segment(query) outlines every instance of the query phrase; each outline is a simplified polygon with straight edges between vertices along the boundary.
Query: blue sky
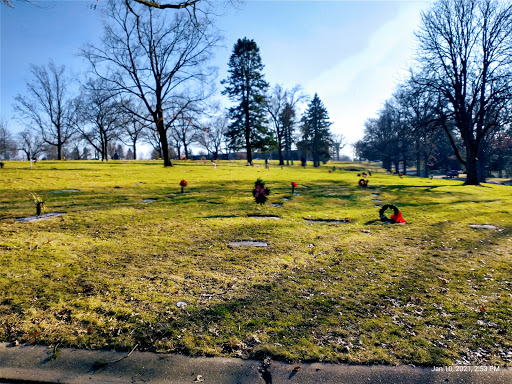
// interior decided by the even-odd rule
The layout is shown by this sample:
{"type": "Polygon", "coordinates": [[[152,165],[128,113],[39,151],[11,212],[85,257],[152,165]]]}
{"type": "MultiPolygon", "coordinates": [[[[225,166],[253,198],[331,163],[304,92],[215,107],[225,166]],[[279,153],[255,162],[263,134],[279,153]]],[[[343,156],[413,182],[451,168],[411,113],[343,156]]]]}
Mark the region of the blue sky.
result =
{"type": "MultiPolygon", "coordinates": [[[[219,81],[226,77],[227,63],[236,39],[243,37],[254,39],[260,48],[267,81],[272,85],[279,83],[288,88],[300,83],[308,95],[318,94],[330,113],[333,133],[343,133],[351,143],[362,137],[364,120],[375,115],[382,104],[391,94],[396,85],[405,75],[414,53],[415,42],[414,31],[418,28],[421,10],[426,10],[431,2],[426,0],[378,1],[254,1],[247,2],[235,9],[230,8],[218,21],[218,26],[225,33],[224,48],[219,49],[213,63],[219,67],[219,81]]],[[[100,7],[103,0],[69,0],[52,2],[42,1],[43,9],[21,2],[15,2],[15,10],[0,5],[0,113],[12,131],[20,130],[19,122],[13,120],[12,102],[16,94],[24,92],[30,64],[47,64],[51,58],[58,65],[66,65],[68,74],[79,74],[86,69],[83,60],[75,54],[85,42],[99,43],[102,35],[102,24],[99,10],[91,9],[91,5],[100,7]]],[[[348,148],[344,151],[350,155],[352,149],[348,148]]]]}

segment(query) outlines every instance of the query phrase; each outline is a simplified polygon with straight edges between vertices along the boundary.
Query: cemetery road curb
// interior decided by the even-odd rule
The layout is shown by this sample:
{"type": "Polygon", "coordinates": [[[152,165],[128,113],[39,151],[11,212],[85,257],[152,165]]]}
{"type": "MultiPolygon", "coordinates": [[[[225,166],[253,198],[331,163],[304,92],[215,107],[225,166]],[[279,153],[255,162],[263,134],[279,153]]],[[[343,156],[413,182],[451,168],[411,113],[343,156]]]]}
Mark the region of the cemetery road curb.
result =
{"type": "Polygon", "coordinates": [[[127,352],[94,351],[65,348],[59,350],[55,357],[51,355],[52,350],[43,346],[26,345],[11,347],[5,343],[0,343],[0,383],[23,383],[27,384],[46,383],[92,384],[125,383],[180,383],[261,384],[297,383],[306,384],[331,383],[370,384],[374,383],[385,384],[446,384],[499,384],[512,383],[512,369],[500,367],[440,367],[436,369],[407,366],[358,366],[354,365],[311,363],[289,364],[269,360],[261,361],[230,358],[196,358],[172,354],[159,354],[134,351],[128,356],[127,352]]]}

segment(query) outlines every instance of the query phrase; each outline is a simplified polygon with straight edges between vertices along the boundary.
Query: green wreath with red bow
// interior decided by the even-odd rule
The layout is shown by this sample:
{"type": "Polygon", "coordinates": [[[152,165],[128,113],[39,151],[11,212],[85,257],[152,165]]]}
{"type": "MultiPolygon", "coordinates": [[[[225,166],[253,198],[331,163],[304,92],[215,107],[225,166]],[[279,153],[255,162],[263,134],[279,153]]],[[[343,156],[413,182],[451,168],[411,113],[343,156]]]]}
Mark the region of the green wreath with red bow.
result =
{"type": "Polygon", "coordinates": [[[387,204],[381,207],[379,211],[379,216],[381,221],[389,223],[406,223],[406,222],[403,218],[401,213],[397,207],[391,204],[387,204]],[[394,213],[389,218],[384,214],[387,209],[391,209],[394,213]]]}

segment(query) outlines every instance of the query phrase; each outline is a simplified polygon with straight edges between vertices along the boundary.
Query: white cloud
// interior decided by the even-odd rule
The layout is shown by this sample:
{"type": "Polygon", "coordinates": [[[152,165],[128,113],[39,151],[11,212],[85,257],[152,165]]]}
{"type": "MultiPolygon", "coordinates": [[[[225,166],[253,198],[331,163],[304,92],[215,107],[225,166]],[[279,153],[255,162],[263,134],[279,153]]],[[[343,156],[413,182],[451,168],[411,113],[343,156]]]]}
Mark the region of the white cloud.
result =
{"type": "MultiPolygon", "coordinates": [[[[332,129],[336,133],[343,133],[350,143],[356,141],[362,137],[365,120],[375,115],[385,100],[391,96],[396,86],[405,75],[414,52],[415,42],[414,31],[418,29],[420,18],[420,11],[428,5],[424,2],[419,3],[401,3],[400,11],[396,16],[374,32],[367,45],[360,47],[359,52],[340,61],[329,69],[306,83],[304,88],[311,93],[317,92],[329,111],[330,117],[334,123],[332,129]]],[[[351,149],[345,151],[350,154],[351,149]]]]}

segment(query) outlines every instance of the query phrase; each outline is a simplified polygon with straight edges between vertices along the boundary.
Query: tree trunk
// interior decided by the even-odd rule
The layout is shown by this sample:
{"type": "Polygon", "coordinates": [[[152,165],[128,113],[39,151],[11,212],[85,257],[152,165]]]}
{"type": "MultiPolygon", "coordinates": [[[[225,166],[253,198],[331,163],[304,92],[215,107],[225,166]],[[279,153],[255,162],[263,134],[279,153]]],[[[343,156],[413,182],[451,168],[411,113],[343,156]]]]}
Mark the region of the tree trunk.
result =
{"type": "Polygon", "coordinates": [[[487,154],[482,145],[481,145],[479,150],[477,158],[477,162],[478,178],[479,182],[485,182],[487,174],[486,173],[485,165],[487,161],[487,154]]]}
{"type": "Polygon", "coordinates": [[[428,160],[428,156],[425,152],[424,157],[424,177],[427,178],[429,177],[429,171],[428,160]]]}
{"type": "Polygon", "coordinates": [[[60,127],[57,127],[57,136],[58,134],[57,141],[57,160],[62,160],[63,158],[62,154],[63,150],[62,146],[63,146],[61,139],[60,127]]]}
{"type": "Polygon", "coordinates": [[[181,160],[181,147],[179,142],[177,142],[175,143],[177,154],[178,160],[181,160]]]}
{"type": "Polygon", "coordinates": [[[416,140],[416,162],[416,176],[420,177],[421,175],[421,168],[420,149],[420,145],[419,140],[416,140]]]}
{"type": "Polygon", "coordinates": [[[279,144],[279,151],[278,149],[279,155],[279,164],[280,166],[284,166],[284,158],[282,148],[280,142],[279,144]]]}
{"type": "Polygon", "coordinates": [[[105,159],[105,147],[103,142],[101,140],[100,145],[100,151],[101,161],[103,162],[105,159]]]}
{"type": "MultiPolygon", "coordinates": [[[[382,160],[383,164],[383,168],[390,172],[391,172],[391,161],[388,159],[384,159],[382,160]]],[[[360,164],[361,162],[361,157],[359,160],[360,164]]]]}
{"type": "Polygon", "coordinates": [[[477,158],[474,154],[470,153],[467,154],[465,167],[466,165],[466,172],[467,176],[466,180],[464,184],[467,185],[479,185],[478,170],[478,163],[477,158]]]}
{"type": "Polygon", "coordinates": [[[250,129],[248,126],[248,124],[246,124],[245,137],[246,144],[247,158],[247,163],[251,165],[252,165],[252,152],[250,140],[250,129]]]}
{"type": "MultiPolygon", "coordinates": [[[[246,123],[245,132],[245,140],[247,156],[247,163],[250,165],[252,165],[252,151],[250,139],[250,129],[249,122],[247,119],[246,123]]],[[[248,116],[245,118],[248,119],[248,116]]]]}
{"type": "Polygon", "coordinates": [[[108,161],[108,143],[106,135],[102,134],[101,133],[102,139],[102,160],[108,161]]]}
{"type": "Polygon", "coordinates": [[[171,167],[173,166],[169,156],[169,150],[167,136],[164,123],[163,116],[161,110],[158,114],[158,119],[156,123],[158,132],[159,134],[159,138],[161,146],[161,150],[164,163],[164,167],[171,167]]]}
{"type": "Polygon", "coordinates": [[[189,160],[187,159],[189,159],[188,153],[188,149],[187,144],[185,141],[183,142],[184,146],[185,159],[189,160]]]}

